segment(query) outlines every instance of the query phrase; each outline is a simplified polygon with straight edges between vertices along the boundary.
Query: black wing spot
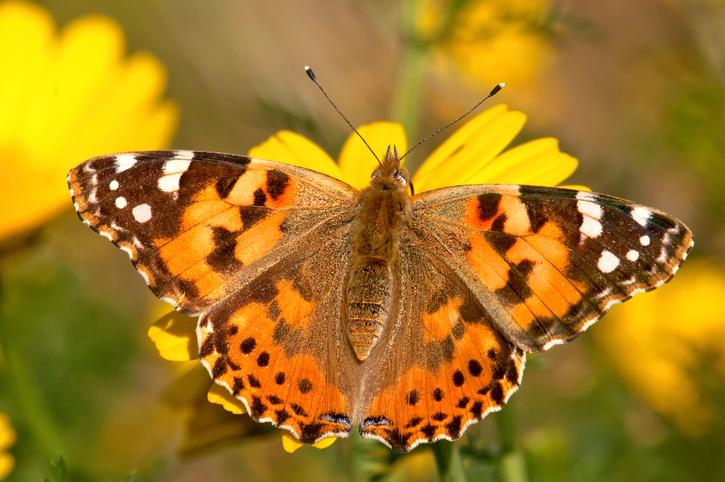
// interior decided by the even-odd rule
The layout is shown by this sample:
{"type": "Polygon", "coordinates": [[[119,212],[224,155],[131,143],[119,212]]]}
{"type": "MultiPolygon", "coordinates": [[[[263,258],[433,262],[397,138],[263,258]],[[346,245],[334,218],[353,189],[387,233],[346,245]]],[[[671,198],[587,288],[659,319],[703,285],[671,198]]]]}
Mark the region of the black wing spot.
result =
{"type": "Polygon", "coordinates": [[[262,387],[260,382],[254,375],[250,374],[247,377],[249,385],[254,388],[258,388],[262,387]]]}
{"type": "Polygon", "coordinates": [[[266,202],[266,195],[264,191],[260,188],[258,188],[258,189],[254,191],[254,198],[253,205],[256,206],[264,206],[266,202]]]}
{"type": "Polygon", "coordinates": [[[267,173],[267,191],[274,201],[275,200],[284,193],[286,189],[289,182],[289,176],[283,172],[276,170],[272,170],[267,173]]]}
{"type": "Polygon", "coordinates": [[[269,353],[265,351],[265,352],[260,353],[257,359],[257,365],[261,367],[265,367],[269,365],[270,357],[269,353]]]}
{"type": "Polygon", "coordinates": [[[503,214],[503,213],[498,216],[495,219],[492,225],[491,224],[491,229],[494,231],[504,231],[505,221],[506,223],[507,218],[506,214],[503,214]]]}
{"type": "Polygon", "coordinates": [[[226,373],[228,368],[227,364],[224,357],[219,357],[215,362],[212,371],[212,377],[216,379],[220,377],[226,373]]]}
{"type": "Polygon", "coordinates": [[[484,221],[489,219],[497,213],[499,204],[502,196],[498,193],[486,193],[478,196],[478,214],[480,219],[484,221]]]}
{"type": "Polygon", "coordinates": [[[497,405],[502,405],[504,400],[504,393],[502,385],[498,382],[496,382],[491,390],[491,397],[497,405]]]}
{"type": "Polygon", "coordinates": [[[301,393],[305,394],[311,391],[313,386],[309,379],[304,378],[298,381],[298,387],[301,393]]]}
{"type": "Polygon", "coordinates": [[[239,176],[233,177],[225,177],[221,178],[216,182],[215,187],[218,194],[221,199],[225,199],[229,194],[232,190],[239,176]]]}
{"type": "Polygon", "coordinates": [[[483,369],[483,368],[480,363],[476,360],[474,359],[470,359],[468,365],[468,369],[469,373],[473,376],[478,376],[482,373],[483,369]]]}
{"type": "Polygon", "coordinates": [[[254,338],[250,337],[242,341],[241,345],[240,343],[240,348],[243,354],[249,354],[255,349],[256,345],[256,341],[254,338]]]}
{"type": "Polygon", "coordinates": [[[460,370],[456,370],[453,375],[452,380],[455,386],[459,387],[463,385],[465,380],[464,381],[464,376],[462,372],[460,370]]]}

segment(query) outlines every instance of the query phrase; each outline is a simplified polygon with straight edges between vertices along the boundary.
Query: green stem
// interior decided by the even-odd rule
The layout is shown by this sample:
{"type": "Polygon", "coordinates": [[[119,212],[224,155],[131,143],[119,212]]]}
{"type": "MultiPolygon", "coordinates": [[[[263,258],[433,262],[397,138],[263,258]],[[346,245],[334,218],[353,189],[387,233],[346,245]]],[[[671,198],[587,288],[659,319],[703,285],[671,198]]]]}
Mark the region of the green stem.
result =
{"type": "Polygon", "coordinates": [[[418,121],[421,102],[420,101],[424,76],[428,53],[428,49],[419,39],[416,33],[416,0],[406,0],[403,4],[402,24],[403,46],[403,56],[399,72],[392,111],[393,117],[403,125],[409,140],[414,141],[417,134],[418,121]]]}
{"type": "Polygon", "coordinates": [[[442,441],[431,445],[436,462],[441,482],[465,482],[466,478],[459,449],[455,443],[442,441]]]}
{"type": "MultiPolygon", "coordinates": [[[[9,388],[12,394],[17,407],[22,414],[23,421],[30,429],[36,442],[46,454],[49,459],[62,453],[62,439],[58,430],[38,391],[37,380],[31,374],[27,364],[22,358],[12,347],[8,346],[5,334],[0,332],[0,354],[4,363],[3,370],[7,375],[9,388]]],[[[5,314],[0,303],[0,327],[5,321],[5,314]]],[[[3,280],[0,275],[0,302],[3,298],[3,280]]]]}
{"type": "Polygon", "coordinates": [[[22,413],[24,422],[29,428],[35,440],[48,457],[51,458],[63,453],[62,439],[52,417],[40,396],[33,377],[22,358],[11,348],[4,347],[5,360],[11,387],[17,406],[22,413]]]}
{"type": "Polygon", "coordinates": [[[498,468],[501,480],[504,482],[527,482],[528,478],[527,476],[524,457],[521,451],[518,447],[516,426],[514,414],[514,405],[510,405],[497,414],[495,418],[497,425],[497,430],[501,452],[498,462],[498,468]]]}

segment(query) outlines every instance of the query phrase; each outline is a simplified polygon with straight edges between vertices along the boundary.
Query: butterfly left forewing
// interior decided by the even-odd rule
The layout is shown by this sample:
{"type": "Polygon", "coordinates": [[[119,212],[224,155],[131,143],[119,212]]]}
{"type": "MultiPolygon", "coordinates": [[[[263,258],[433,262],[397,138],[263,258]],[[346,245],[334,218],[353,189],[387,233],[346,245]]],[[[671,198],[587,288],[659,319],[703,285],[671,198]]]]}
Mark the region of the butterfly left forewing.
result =
{"type": "Polygon", "coordinates": [[[236,289],[250,276],[296,249],[296,243],[309,242],[322,224],[349,217],[354,206],[356,191],[345,183],[315,172],[289,165],[229,154],[191,151],[150,151],[125,153],[94,158],[72,169],[67,178],[77,213],[83,222],[126,252],[141,275],[156,295],[188,313],[200,313],[236,289]]]}
{"type": "Polygon", "coordinates": [[[495,321],[508,338],[527,351],[537,351],[568,341],[585,330],[615,304],[662,285],[674,275],[694,243],[692,234],[685,225],[668,214],[624,200],[600,194],[555,188],[508,185],[462,186],[427,192],[416,197],[413,208],[415,226],[428,237],[431,249],[443,250],[448,264],[496,314],[495,321]]]}

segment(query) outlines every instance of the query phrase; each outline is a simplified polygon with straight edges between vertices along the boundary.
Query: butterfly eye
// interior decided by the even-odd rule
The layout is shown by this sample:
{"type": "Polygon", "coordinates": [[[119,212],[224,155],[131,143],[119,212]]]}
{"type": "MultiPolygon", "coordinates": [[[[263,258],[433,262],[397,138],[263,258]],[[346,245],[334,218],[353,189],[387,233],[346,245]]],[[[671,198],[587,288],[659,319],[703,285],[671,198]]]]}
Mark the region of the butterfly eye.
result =
{"type": "Polygon", "coordinates": [[[395,179],[402,185],[404,186],[407,185],[407,180],[402,174],[400,171],[396,171],[394,174],[395,179]]]}

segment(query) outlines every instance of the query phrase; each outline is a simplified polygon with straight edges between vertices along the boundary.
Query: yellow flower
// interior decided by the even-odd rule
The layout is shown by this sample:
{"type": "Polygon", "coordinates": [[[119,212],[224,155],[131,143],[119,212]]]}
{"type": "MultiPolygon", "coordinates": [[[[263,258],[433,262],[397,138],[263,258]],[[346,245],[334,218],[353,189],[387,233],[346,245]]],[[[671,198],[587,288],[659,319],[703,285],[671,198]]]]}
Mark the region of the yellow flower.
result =
{"type": "Polygon", "coordinates": [[[725,268],[712,261],[696,261],[686,265],[675,280],[658,290],[638,297],[613,309],[607,320],[606,329],[597,330],[596,336],[608,357],[634,392],[658,412],[671,420],[684,434],[695,435],[707,432],[717,407],[704,385],[714,381],[721,387],[725,379],[725,316],[720,303],[725,297],[725,268]]]}
{"type": "Polygon", "coordinates": [[[417,29],[420,36],[433,45],[437,63],[444,65],[449,59],[476,85],[490,85],[504,80],[519,90],[536,85],[540,75],[553,59],[553,49],[544,30],[553,10],[550,0],[474,0],[463,2],[461,7],[452,6],[450,2],[443,0],[420,0],[418,4],[417,29]]]}
{"type": "Polygon", "coordinates": [[[67,205],[68,192],[64,182],[65,174],[71,166],[86,158],[106,152],[159,148],[167,145],[175,128],[178,115],[175,105],[160,99],[165,83],[165,69],[154,56],[140,52],[125,59],[123,33],[113,20],[99,16],[87,16],[73,21],[58,34],[48,11],[25,2],[9,1],[0,3],[0,45],[8,47],[0,49],[0,161],[3,169],[0,190],[0,239],[34,227],[50,218],[58,209],[67,205]]]}
{"type": "Polygon", "coordinates": [[[11,424],[9,419],[5,413],[0,412],[0,480],[4,480],[10,473],[14,467],[15,459],[7,450],[16,442],[16,434],[11,424]]]}
{"type": "MultiPolygon", "coordinates": [[[[548,186],[558,185],[575,171],[578,161],[571,156],[560,151],[556,139],[544,138],[531,141],[504,152],[503,151],[523,128],[526,118],[523,113],[509,110],[505,105],[498,105],[475,116],[455,132],[428,157],[414,175],[412,181],[417,192],[458,184],[524,183],[548,186]]],[[[344,144],[336,162],[318,146],[301,135],[288,131],[281,131],[249,150],[249,156],[282,162],[307,168],[333,176],[359,188],[366,187],[377,162],[358,137],[351,133],[344,144]]],[[[199,357],[195,332],[196,320],[173,312],[162,317],[150,327],[148,334],[163,358],[175,361],[190,360],[199,357]]],[[[390,122],[375,122],[357,128],[381,159],[389,145],[394,144],[402,155],[408,144],[402,125],[390,122]]],[[[214,385],[208,390],[207,399],[237,414],[246,412],[243,404],[221,387],[214,385]]],[[[304,445],[286,433],[283,437],[283,448],[290,453],[304,445]]],[[[329,446],[335,439],[329,437],[315,444],[319,449],[329,446]]]]}

